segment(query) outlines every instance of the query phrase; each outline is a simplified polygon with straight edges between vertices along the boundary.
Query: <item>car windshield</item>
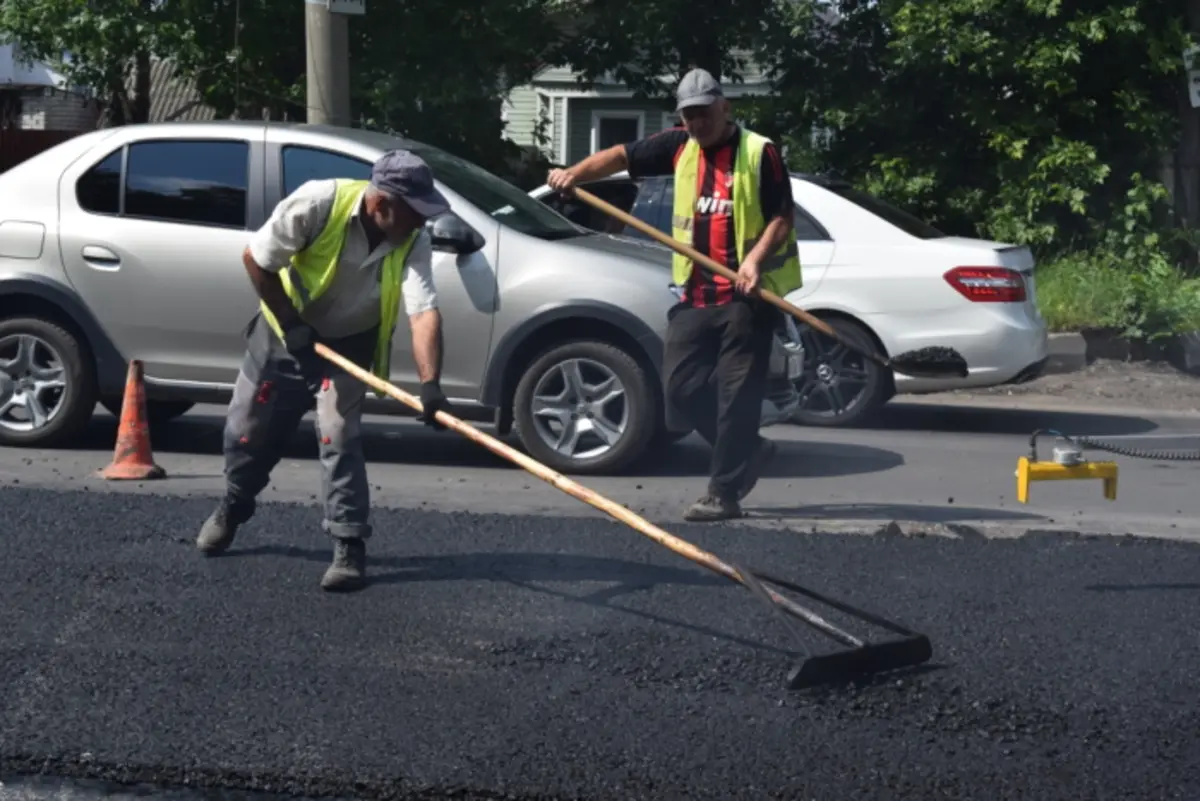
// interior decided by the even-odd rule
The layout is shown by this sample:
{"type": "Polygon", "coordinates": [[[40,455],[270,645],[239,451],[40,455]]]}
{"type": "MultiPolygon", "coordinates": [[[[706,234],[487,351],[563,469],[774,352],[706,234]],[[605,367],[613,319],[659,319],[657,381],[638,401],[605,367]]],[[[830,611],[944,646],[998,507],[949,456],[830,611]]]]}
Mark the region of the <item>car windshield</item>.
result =
{"type": "Polygon", "coordinates": [[[911,214],[900,209],[872,195],[854,188],[847,184],[835,183],[827,187],[833,192],[915,237],[922,239],[944,238],[946,234],[911,214]]]}
{"type": "Polygon", "coordinates": [[[544,203],[532,198],[518,188],[472,163],[437,148],[409,142],[409,147],[428,163],[439,181],[501,223],[525,234],[547,240],[556,240],[586,236],[593,233],[575,225],[544,203]]]}

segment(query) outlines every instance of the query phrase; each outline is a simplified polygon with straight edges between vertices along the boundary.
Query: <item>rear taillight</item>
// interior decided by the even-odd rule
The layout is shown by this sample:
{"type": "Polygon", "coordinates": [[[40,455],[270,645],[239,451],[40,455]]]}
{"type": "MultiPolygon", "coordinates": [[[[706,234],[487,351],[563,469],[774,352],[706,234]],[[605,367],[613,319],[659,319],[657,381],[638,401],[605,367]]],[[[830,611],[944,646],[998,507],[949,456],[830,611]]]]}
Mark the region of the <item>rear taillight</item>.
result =
{"type": "Polygon", "coordinates": [[[1027,296],[1025,283],[1022,274],[1012,269],[997,267],[957,267],[945,273],[944,278],[951,286],[971,302],[1024,302],[1027,296]]]}

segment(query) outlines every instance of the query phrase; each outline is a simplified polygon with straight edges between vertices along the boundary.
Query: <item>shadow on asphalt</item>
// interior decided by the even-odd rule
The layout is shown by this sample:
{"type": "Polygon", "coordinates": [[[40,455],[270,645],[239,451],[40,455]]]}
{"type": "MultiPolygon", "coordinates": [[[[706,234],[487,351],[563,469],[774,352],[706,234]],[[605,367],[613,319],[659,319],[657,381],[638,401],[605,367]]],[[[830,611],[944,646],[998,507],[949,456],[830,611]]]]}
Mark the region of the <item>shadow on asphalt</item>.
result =
{"type": "MultiPolygon", "coordinates": [[[[732,586],[731,581],[694,569],[676,568],[610,558],[554,553],[480,553],[403,557],[370,555],[368,565],[370,582],[367,587],[434,581],[483,581],[498,582],[568,601],[618,612],[659,624],[686,630],[766,652],[795,657],[795,652],[702,625],[695,624],[640,610],[608,604],[614,599],[663,585],[714,587],[732,586]],[[537,586],[536,582],[606,582],[614,585],[583,595],[577,595],[543,586],[537,586]]],[[[330,551],[288,546],[268,545],[227,551],[219,559],[274,557],[296,559],[324,564],[330,560],[330,551]]]]}
{"type": "Polygon", "coordinates": [[[779,517],[811,519],[815,524],[823,519],[850,520],[871,520],[888,521],[919,520],[923,522],[949,524],[971,521],[1043,520],[1045,516],[1024,512],[949,505],[897,504],[816,504],[786,507],[754,507],[754,517],[779,517]]]}
{"type": "MultiPolygon", "coordinates": [[[[371,422],[365,423],[364,452],[369,463],[444,466],[471,468],[523,469],[453,431],[433,432],[418,423],[398,421],[394,424],[371,422]]],[[[764,475],[795,478],[849,476],[889,470],[905,463],[902,456],[894,451],[855,444],[778,441],[778,454],[764,475]]],[[[196,455],[219,455],[222,451],[222,417],[188,415],[152,430],[152,447],[155,452],[196,455]]],[[[630,477],[695,477],[707,475],[711,450],[696,435],[649,455],[630,477]]],[[[116,419],[98,414],[79,440],[71,443],[70,449],[112,451],[116,435],[116,419]]],[[[306,460],[317,458],[317,442],[310,420],[305,419],[283,458],[306,460]]],[[[509,435],[500,440],[520,451],[516,437],[509,435]]]]}
{"type": "Polygon", "coordinates": [[[1141,434],[1155,430],[1160,426],[1149,420],[1134,416],[1019,409],[1005,409],[992,407],[908,404],[895,402],[883,406],[872,420],[854,428],[861,430],[927,431],[951,433],[1029,434],[1038,429],[1055,429],[1070,435],[1096,436],[1141,434]]]}
{"type": "Polygon", "coordinates": [[[1200,590],[1200,583],[1150,583],[1148,584],[1125,585],[1103,584],[1086,585],[1085,590],[1096,592],[1127,592],[1150,591],[1200,590]]]}

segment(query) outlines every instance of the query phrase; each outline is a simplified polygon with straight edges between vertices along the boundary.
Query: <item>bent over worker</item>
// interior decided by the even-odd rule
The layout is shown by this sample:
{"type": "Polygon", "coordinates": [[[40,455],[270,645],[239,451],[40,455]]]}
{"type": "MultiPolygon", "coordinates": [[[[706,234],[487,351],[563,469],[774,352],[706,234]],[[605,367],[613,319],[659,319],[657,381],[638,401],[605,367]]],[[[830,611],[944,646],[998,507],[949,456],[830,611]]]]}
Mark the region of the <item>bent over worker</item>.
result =
{"type": "Polygon", "coordinates": [[[435,412],[450,408],[440,386],[442,326],[431,269],[432,249],[424,221],[448,210],[448,203],[434,185],[431,169],[414,153],[397,149],[384,155],[374,164],[370,180],[310,180],[278,204],[269,220],[254,234],[243,255],[243,263],[260,298],[260,309],[247,329],[247,350],[230,405],[224,433],[226,494],[200,531],[196,546],[208,555],[228,549],[239,526],[251,518],[259,495],[305,413],[315,406],[324,494],[324,530],[334,541],[333,559],[321,582],[325,590],[354,589],[365,583],[365,541],[370,537],[368,481],[361,440],[361,416],[367,385],[314,352],[318,341],[383,379],[389,380],[391,345],[402,299],[411,330],[413,354],[420,379],[424,423],[440,431],[435,412]]]}
{"type": "Polygon", "coordinates": [[[677,87],[677,107],[684,126],[603,150],[566,169],[552,170],[547,181],[551,188],[569,193],[574,185],[627,170],[631,176],[674,175],[673,236],[738,273],[732,283],[676,253],[673,263],[673,281],[682,291],[682,301],[670,311],[664,358],[667,409],[687,420],[713,447],[708,493],[685,512],[688,521],[719,520],[741,516],[740,501],[751,491],[774,452],[774,443],[758,434],[774,332],[780,314],[755,293],[761,285],[782,297],[803,284],[793,225],[791,182],[776,148],[769,140],[734,123],[720,84],[706,70],[691,70],[677,87]]]}

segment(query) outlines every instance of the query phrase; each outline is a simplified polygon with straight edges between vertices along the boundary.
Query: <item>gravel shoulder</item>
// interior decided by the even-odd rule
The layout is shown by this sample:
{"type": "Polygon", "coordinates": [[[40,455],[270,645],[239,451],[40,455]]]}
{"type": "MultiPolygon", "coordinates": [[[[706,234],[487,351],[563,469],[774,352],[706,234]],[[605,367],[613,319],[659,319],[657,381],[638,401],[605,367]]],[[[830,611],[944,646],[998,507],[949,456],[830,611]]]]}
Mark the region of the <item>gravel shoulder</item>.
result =
{"type": "Polygon", "coordinates": [[[938,393],[942,399],[966,403],[976,399],[1017,398],[1026,403],[1041,401],[1057,404],[1065,402],[1091,407],[1107,405],[1115,407],[1147,409],[1163,412],[1200,413],[1200,377],[1190,375],[1165,364],[1098,360],[1078,372],[1048,375],[1025,384],[938,393]]]}
{"type": "MultiPolygon", "coordinates": [[[[751,595],[617,524],[604,520],[378,509],[371,548],[375,585],[357,596],[329,597],[316,587],[329,555],[316,504],[267,504],[228,557],[205,560],[190,543],[211,502],[202,499],[0,488],[7,526],[0,550],[0,776],[36,772],[117,780],[354,798],[633,801],[670,798],[845,801],[944,800],[1133,801],[1191,797],[1200,779],[1200,712],[1183,700],[1200,694],[1200,638],[1179,635],[1200,628],[1200,608],[1194,603],[1200,546],[1165,541],[1040,536],[1006,540],[837,535],[679,525],[676,533],[723,556],[766,568],[929,633],[936,649],[933,670],[796,694],[780,686],[797,655],[785,629],[751,595]]],[[[833,644],[812,635],[805,644],[823,651],[833,644]]]]}

